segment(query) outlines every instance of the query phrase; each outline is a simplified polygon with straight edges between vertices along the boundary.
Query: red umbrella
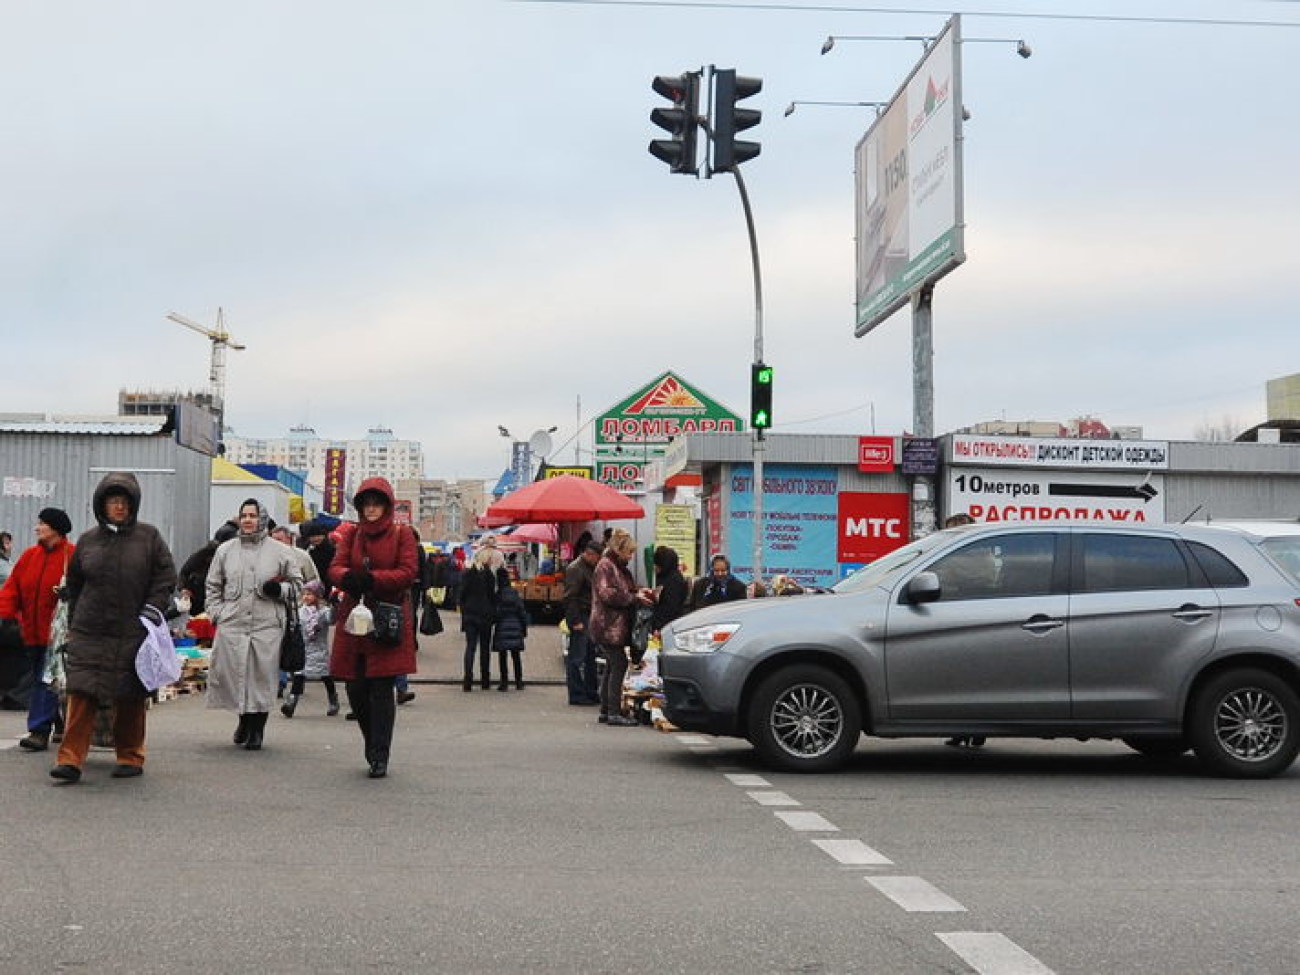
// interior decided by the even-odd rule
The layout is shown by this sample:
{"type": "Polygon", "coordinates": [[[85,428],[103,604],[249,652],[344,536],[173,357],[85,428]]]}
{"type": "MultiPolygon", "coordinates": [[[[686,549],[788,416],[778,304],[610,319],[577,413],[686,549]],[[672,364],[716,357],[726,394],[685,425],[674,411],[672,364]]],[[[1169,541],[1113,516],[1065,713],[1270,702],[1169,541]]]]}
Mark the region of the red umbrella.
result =
{"type": "Polygon", "coordinates": [[[485,517],[502,517],[519,522],[563,522],[641,518],[645,514],[640,505],[606,485],[591,479],[568,474],[535,482],[507,496],[487,509],[485,517]]]}
{"type": "Polygon", "coordinates": [[[545,544],[554,544],[557,538],[557,530],[555,524],[523,524],[506,537],[522,542],[545,544]]]}
{"type": "Polygon", "coordinates": [[[514,523],[514,519],[494,517],[484,513],[477,516],[476,521],[479,528],[497,528],[507,526],[514,523]]]}

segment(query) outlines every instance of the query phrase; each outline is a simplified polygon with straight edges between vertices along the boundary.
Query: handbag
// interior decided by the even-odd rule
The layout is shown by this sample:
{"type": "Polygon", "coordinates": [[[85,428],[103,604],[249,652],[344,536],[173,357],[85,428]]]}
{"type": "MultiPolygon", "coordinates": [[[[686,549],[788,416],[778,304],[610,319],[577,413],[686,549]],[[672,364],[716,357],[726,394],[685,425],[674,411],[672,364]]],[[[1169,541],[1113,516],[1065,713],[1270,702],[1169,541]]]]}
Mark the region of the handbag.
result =
{"type": "Polygon", "coordinates": [[[401,639],[403,617],[405,614],[401,605],[377,601],[371,609],[373,620],[373,630],[370,637],[381,644],[398,644],[401,639]]]}
{"type": "Polygon", "coordinates": [[[305,665],[305,640],[300,621],[293,607],[289,605],[280,647],[280,670],[292,674],[301,671],[305,665]]]}
{"type": "Polygon", "coordinates": [[[444,628],[435,600],[426,593],[422,601],[421,620],[419,630],[421,635],[433,636],[442,632],[444,628]]]}

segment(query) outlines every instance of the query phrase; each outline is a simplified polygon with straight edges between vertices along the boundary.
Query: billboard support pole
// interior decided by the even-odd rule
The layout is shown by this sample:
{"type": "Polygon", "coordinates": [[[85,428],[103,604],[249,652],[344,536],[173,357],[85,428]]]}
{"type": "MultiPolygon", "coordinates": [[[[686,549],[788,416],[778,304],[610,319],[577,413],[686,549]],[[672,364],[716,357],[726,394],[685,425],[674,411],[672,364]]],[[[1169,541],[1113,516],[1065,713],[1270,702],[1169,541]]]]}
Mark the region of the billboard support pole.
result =
{"type": "MultiPolygon", "coordinates": [[[[933,405],[934,401],[932,311],[934,284],[926,284],[912,295],[913,420],[914,434],[919,437],[931,439],[934,435],[933,405]]],[[[912,487],[912,538],[921,538],[936,529],[934,478],[929,475],[915,475],[912,487]]]]}

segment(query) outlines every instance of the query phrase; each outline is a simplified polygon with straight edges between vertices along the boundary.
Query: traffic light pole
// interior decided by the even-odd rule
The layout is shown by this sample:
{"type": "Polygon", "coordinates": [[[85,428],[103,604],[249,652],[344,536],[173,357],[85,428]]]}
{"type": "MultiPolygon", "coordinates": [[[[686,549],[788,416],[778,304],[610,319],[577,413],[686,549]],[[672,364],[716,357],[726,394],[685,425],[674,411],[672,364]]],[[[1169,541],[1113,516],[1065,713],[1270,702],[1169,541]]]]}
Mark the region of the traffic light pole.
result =
{"type": "MultiPolygon", "coordinates": [[[[753,580],[757,585],[762,579],[764,531],[763,517],[764,483],[764,430],[755,427],[752,432],[753,503],[753,580]]],[[[736,181],[745,216],[750,245],[754,287],[755,306],[754,365],[763,364],[763,311],[761,269],[755,225],[747,191],[739,166],[730,169],[736,181]]]]}

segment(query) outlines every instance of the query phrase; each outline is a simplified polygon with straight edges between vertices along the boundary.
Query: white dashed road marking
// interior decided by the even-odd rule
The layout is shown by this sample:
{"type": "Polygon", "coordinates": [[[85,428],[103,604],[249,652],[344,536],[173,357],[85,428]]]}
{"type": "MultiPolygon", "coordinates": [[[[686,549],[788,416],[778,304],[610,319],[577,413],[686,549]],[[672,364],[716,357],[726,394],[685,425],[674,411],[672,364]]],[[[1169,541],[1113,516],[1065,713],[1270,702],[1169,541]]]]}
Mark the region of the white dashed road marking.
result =
{"type": "Polygon", "coordinates": [[[707,745],[712,744],[712,740],[709,736],[695,735],[679,735],[676,736],[676,740],[683,745],[690,746],[707,745]]]}
{"type": "Polygon", "coordinates": [[[749,791],[748,796],[761,806],[798,806],[802,804],[791,797],[787,793],[779,791],[749,791]]]}
{"type": "Polygon", "coordinates": [[[733,785],[744,788],[756,788],[769,787],[770,783],[766,779],[761,776],[752,774],[727,774],[726,777],[733,785]]]}
{"type": "Polygon", "coordinates": [[[850,839],[813,839],[811,842],[841,864],[848,866],[892,865],[892,861],[860,840],[850,839]]]}
{"type": "Polygon", "coordinates": [[[937,933],[938,938],[958,955],[980,975],[1054,975],[1053,971],[1000,933],[965,932],[937,933]]]}
{"type": "Polygon", "coordinates": [[[962,912],[966,910],[961,904],[940,891],[922,878],[913,876],[892,876],[888,877],[866,877],[866,881],[904,910],[910,912],[962,912]]]}
{"type": "Polygon", "coordinates": [[[791,829],[801,832],[838,832],[839,828],[828,821],[818,813],[801,811],[797,812],[782,812],[778,811],[774,815],[788,825],[791,829]]]}

